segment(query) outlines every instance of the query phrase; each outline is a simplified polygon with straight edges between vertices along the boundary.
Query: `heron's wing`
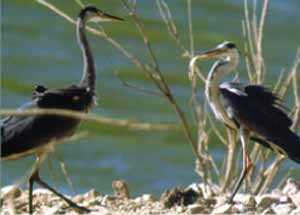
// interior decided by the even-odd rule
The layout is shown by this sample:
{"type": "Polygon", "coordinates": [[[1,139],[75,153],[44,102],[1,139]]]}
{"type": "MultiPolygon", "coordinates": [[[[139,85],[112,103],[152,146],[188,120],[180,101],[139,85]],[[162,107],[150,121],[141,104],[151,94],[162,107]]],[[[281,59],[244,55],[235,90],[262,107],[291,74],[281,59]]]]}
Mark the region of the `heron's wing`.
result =
{"type": "MultiPolygon", "coordinates": [[[[34,123],[35,117],[33,116],[10,116],[5,118],[0,121],[1,135],[1,157],[6,157],[12,151],[20,151],[24,150],[22,148],[28,146],[21,144],[17,144],[15,145],[12,140],[20,134],[25,133],[31,129],[34,123]]],[[[21,106],[21,107],[17,109],[17,111],[21,111],[26,110],[37,107],[37,100],[35,99],[31,101],[21,106]]],[[[26,141],[25,139],[24,142],[26,141]]]]}
{"type": "Polygon", "coordinates": [[[243,85],[239,83],[226,83],[220,85],[220,91],[224,106],[228,105],[235,109],[238,109],[238,111],[243,112],[243,115],[252,115],[256,120],[259,116],[261,121],[264,121],[264,125],[265,124],[272,121],[272,125],[276,125],[279,127],[289,127],[292,125],[292,121],[283,110],[283,106],[280,102],[279,98],[268,89],[258,85],[243,85]],[[245,111],[249,111],[246,113],[245,111]]]}
{"type": "Polygon", "coordinates": [[[221,100],[229,117],[245,128],[252,132],[254,139],[262,140],[262,144],[287,155],[293,160],[300,163],[300,155],[299,151],[300,143],[300,137],[295,134],[290,128],[292,121],[284,112],[279,104],[276,96],[266,89],[256,85],[244,86],[240,85],[236,88],[237,84],[227,84],[220,85],[221,100]]]}

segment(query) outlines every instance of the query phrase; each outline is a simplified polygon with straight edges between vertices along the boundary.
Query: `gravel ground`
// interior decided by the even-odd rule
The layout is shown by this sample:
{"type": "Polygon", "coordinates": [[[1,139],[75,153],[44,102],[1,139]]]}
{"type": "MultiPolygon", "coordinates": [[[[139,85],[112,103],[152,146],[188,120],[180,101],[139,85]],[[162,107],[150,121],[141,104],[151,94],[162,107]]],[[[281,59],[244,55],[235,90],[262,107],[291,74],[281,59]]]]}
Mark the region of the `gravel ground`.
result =
{"type": "MultiPolygon", "coordinates": [[[[158,200],[150,194],[144,194],[138,197],[131,197],[126,183],[122,180],[114,181],[112,185],[114,192],[112,196],[102,194],[93,189],[85,194],[73,196],[69,196],[74,202],[91,210],[90,214],[112,215],[131,214],[147,215],[160,214],[176,215],[193,214],[226,214],[230,213],[255,214],[281,214],[300,215],[300,182],[289,178],[284,186],[281,190],[274,190],[269,193],[255,196],[250,194],[237,194],[234,200],[234,204],[228,204],[224,195],[217,195],[219,188],[215,186],[206,187],[202,184],[193,184],[185,188],[174,188],[163,193],[158,200]]],[[[34,210],[34,214],[44,214],[48,215],[55,214],[79,214],[64,202],[47,190],[43,189],[35,189],[33,198],[34,210]]],[[[21,214],[28,213],[28,190],[22,190],[14,186],[6,186],[1,189],[1,214],[21,214]]]]}

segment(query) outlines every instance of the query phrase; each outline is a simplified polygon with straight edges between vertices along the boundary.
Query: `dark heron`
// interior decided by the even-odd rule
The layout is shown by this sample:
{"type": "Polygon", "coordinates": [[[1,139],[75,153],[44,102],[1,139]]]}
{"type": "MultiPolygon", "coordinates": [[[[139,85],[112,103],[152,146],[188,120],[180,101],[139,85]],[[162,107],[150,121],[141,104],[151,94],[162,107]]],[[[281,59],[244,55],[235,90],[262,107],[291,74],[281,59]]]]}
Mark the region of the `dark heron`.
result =
{"type": "MultiPolygon", "coordinates": [[[[34,182],[48,189],[58,196],[66,201],[71,207],[80,212],[89,212],[89,210],[76,204],[52,188],[39,177],[39,167],[49,151],[52,150],[54,143],[74,134],[75,130],[80,123],[79,119],[65,117],[52,115],[39,115],[37,116],[10,116],[4,119],[0,122],[1,126],[1,160],[7,160],[18,159],[25,156],[35,154],[37,157],[37,166],[33,171],[29,179],[29,213],[33,213],[32,198],[32,190],[34,182]]],[[[56,89],[48,89],[42,86],[37,86],[33,94],[33,99],[29,102],[19,108],[18,111],[27,110],[33,108],[47,108],[64,109],[84,112],[88,112],[92,108],[95,103],[95,95],[96,97],[95,86],[96,78],[94,60],[85,34],[85,26],[88,21],[98,22],[111,21],[121,21],[122,19],[105,13],[93,6],[88,6],[81,10],[78,17],[76,25],[76,30],[78,42],[83,54],[83,59],[84,63],[82,79],[78,85],[72,85],[64,88],[56,89]]]]}
{"type": "Polygon", "coordinates": [[[243,154],[243,168],[240,176],[228,201],[232,201],[247,174],[253,165],[247,152],[247,146],[250,139],[254,140],[259,143],[275,151],[285,155],[296,162],[300,164],[300,138],[290,128],[292,121],[283,110],[283,107],[278,97],[269,90],[259,85],[245,85],[235,82],[225,82],[219,85],[221,77],[234,71],[239,63],[239,52],[235,44],[231,42],[225,42],[211,50],[197,55],[190,61],[190,69],[193,69],[193,65],[197,59],[217,59],[210,71],[206,80],[205,94],[209,104],[216,118],[224,123],[228,127],[239,131],[243,154]]]}

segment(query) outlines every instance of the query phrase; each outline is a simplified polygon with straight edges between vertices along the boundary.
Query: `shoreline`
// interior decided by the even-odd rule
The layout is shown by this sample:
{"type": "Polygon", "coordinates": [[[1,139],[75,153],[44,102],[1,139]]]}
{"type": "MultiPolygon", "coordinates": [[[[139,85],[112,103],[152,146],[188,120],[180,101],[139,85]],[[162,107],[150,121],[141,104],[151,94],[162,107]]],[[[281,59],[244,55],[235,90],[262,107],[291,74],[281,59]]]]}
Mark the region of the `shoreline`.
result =
{"type": "MultiPolygon", "coordinates": [[[[239,193],[234,197],[234,204],[230,204],[226,203],[226,195],[219,194],[219,187],[215,185],[205,188],[203,183],[197,184],[195,183],[185,188],[173,188],[164,192],[159,199],[150,194],[143,194],[137,197],[131,197],[127,184],[121,180],[117,180],[112,183],[112,187],[114,191],[114,195],[105,195],[93,189],[86,193],[68,197],[81,206],[87,207],[91,210],[91,214],[117,215],[126,214],[138,214],[142,215],[159,214],[185,215],[190,214],[222,214],[227,213],[258,214],[289,214],[293,215],[300,214],[300,181],[289,178],[281,190],[275,189],[268,193],[260,195],[255,195],[239,193]]],[[[34,214],[78,214],[63,201],[48,190],[38,188],[33,191],[33,198],[34,214]]],[[[28,213],[28,190],[22,190],[12,185],[1,188],[1,214],[21,214],[28,213]]]]}

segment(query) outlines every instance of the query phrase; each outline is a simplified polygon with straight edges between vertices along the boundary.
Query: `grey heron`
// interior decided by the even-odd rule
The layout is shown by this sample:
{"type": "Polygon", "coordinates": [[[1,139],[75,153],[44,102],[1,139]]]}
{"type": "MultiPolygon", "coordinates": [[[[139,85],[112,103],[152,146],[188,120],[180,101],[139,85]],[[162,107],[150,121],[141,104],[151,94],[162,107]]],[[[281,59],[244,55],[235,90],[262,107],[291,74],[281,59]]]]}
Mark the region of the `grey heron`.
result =
{"type": "Polygon", "coordinates": [[[292,121],[285,112],[279,98],[268,89],[260,85],[247,85],[236,82],[229,82],[219,83],[222,77],[234,71],[237,67],[239,63],[239,51],[234,43],[226,41],[213,49],[196,55],[190,60],[190,70],[198,59],[217,59],[210,70],[205,85],[205,94],[210,107],[216,118],[224,123],[227,127],[239,130],[240,139],[242,144],[243,168],[240,176],[228,201],[232,201],[247,174],[253,165],[247,152],[247,146],[251,138],[261,144],[275,151],[285,155],[295,162],[300,163],[300,138],[290,128],[292,121]]]}
{"type": "MultiPolygon", "coordinates": [[[[4,119],[0,122],[1,130],[1,160],[11,160],[34,154],[37,156],[37,168],[31,174],[29,178],[29,213],[32,214],[33,210],[32,198],[33,186],[34,182],[48,189],[68,203],[71,207],[80,212],[90,212],[87,208],[78,205],[52,188],[40,178],[39,173],[40,166],[46,155],[53,146],[52,142],[59,141],[73,134],[81,121],[78,119],[52,115],[34,115],[32,116],[10,116],[4,119]]],[[[86,23],[90,21],[96,22],[113,21],[121,21],[123,19],[107,14],[93,6],[87,6],[81,10],[78,16],[76,24],[76,31],[78,42],[83,55],[83,72],[81,80],[79,84],[57,89],[48,89],[42,86],[37,86],[33,94],[32,100],[19,108],[18,111],[26,110],[34,108],[47,108],[64,109],[84,112],[88,112],[92,108],[95,103],[95,99],[96,93],[95,89],[96,81],[96,71],[93,56],[85,32],[86,23]]]]}

